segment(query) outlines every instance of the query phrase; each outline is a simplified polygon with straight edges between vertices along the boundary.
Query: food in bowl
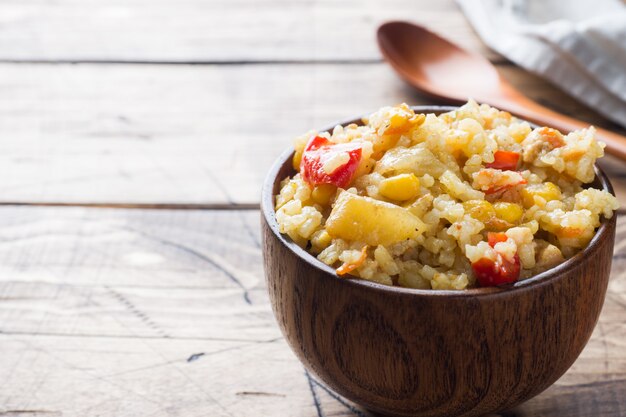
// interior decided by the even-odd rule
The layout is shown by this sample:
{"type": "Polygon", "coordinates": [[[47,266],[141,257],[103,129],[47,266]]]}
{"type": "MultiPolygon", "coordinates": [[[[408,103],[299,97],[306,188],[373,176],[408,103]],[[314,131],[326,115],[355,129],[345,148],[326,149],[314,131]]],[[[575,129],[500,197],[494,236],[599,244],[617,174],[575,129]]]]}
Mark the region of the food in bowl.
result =
{"type": "Polygon", "coordinates": [[[525,279],[558,265],[585,247],[593,237],[602,217],[610,218],[618,207],[617,199],[607,191],[588,187],[595,179],[594,163],[603,153],[604,144],[595,140],[593,127],[565,135],[549,127],[532,128],[529,124],[495,108],[471,101],[457,109],[443,114],[417,114],[405,104],[382,108],[363,120],[363,125],[336,126],[332,132],[310,132],[296,139],[293,166],[297,173],[283,180],[275,202],[276,218],[280,231],[328,265],[335,267],[338,275],[349,275],[384,284],[423,289],[463,289],[478,286],[494,286],[525,279]]]}

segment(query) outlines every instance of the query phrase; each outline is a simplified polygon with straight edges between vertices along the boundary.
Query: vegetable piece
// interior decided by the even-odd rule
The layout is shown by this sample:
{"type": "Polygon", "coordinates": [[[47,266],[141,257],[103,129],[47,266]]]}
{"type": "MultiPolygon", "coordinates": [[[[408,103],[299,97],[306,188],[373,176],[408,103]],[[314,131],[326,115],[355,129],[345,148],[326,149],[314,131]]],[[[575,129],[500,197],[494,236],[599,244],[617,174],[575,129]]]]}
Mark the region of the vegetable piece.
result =
{"type": "Polygon", "coordinates": [[[504,170],[514,170],[517,168],[519,159],[520,159],[520,154],[516,152],[506,151],[501,151],[499,150],[494,153],[494,162],[492,163],[486,164],[486,168],[490,168],[504,170]]]}
{"type": "Polygon", "coordinates": [[[425,114],[412,114],[411,115],[412,111],[400,113],[395,113],[389,120],[389,124],[384,130],[384,135],[397,134],[405,134],[412,128],[420,125],[424,122],[425,118],[425,114]]]}
{"type": "Polygon", "coordinates": [[[506,171],[490,168],[484,168],[472,174],[474,188],[484,191],[487,195],[500,193],[521,184],[526,184],[527,180],[517,171],[506,171]]]}
{"type": "Polygon", "coordinates": [[[504,202],[497,202],[493,205],[497,217],[509,223],[514,224],[518,222],[522,218],[523,214],[523,208],[519,205],[514,203],[504,202]]]}
{"type": "Polygon", "coordinates": [[[498,254],[495,261],[488,258],[482,258],[472,264],[472,269],[478,281],[481,286],[495,286],[503,284],[515,282],[519,279],[520,271],[520,260],[518,255],[514,256],[513,262],[510,261],[498,254]]]}
{"type": "Polygon", "coordinates": [[[300,171],[304,180],[312,186],[324,184],[331,184],[344,189],[350,182],[359,164],[362,152],[361,144],[355,143],[335,144],[325,138],[318,136],[313,136],[304,149],[300,165],[300,171]]]}
{"type": "Polygon", "coordinates": [[[401,174],[382,180],[379,186],[379,191],[381,195],[392,200],[400,201],[404,201],[412,199],[418,195],[420,186],[419,179],[414,174],[411,173],[407,174],[401,174]]]}
{"type": "Polygon", "coordinates": [[[329,203],[331,199],[335,194],[337,190],[337,187],[331,184],[322,184],[317,186],[313,189],[311,193],[311,197],[314,202],[323,206],[325,206],[329,203]]]}
{"type": "Polygon", "coordinates": [[[338,275],[343,275],[347,274],[361,266],[367,258],[367,244],[361,249],[361,253],[359,257],[356,261],[343,263],[340,267],[335,270],[338,275]]]}
{"type": "Polygon", "coordinates": [[[412,173],[419,177],[428,174],[438,179],[446,170],[446,165],[441,162],[433,153],[422,144],[410,148],[399,147],[388,150],[376,164],[375,171],[383,175],[390,173],[412,173]]]}
{"type": "Polygon", "coordinates": [[[488,232],[488,243],[493,249],[497,243],[502,242],[506,242],[507,238],[506,234],[501,232],[488,232]]]}
{"type": "Polygon", "coordinates": [[[546,127],[534,129],[522,142],[523,152],[523,161],[529,163],[533,163],[542,157],[542,156],[556,148],[562,147],[566,144],[562,134],[558,131],[554,129],[546,127]]]}
{"type": "Polygon", "coordinates": [[[586,229],[574,227],[564,227],[562,228],[557,230],[555,233],[558,237],[563,238],[578,238],[578,237],[582,236],[586,229]]]}
{"type": "Polygon", "coordinates": [[[492,204],[485,200],[469,200],[462,203],[466,213],[468,213],[471,217],[485,223],[497,215],[492,204]]]}
{"type": "Polygon", "coordinates": [[[540,127],[538,132],[542,139],[550,144],[553,149],[565,146],[565,141],[562,134],[557,130],[552,128],[544,127],[540,127]]]}
{"type": "MultiPolygon", "coordinates": [[[[495,252],[495,260],[487,257],[482,258],[472,264],[472,269],[477,279],[481,286],[494,286],[517,281],[519,278],[521,268],[519,256],[516,253],[512,261],[506,258],[499,253],[495,252]]],[[[499,242],[506,242],[508,238],[506,234],[501,232],[489,232],[487,236],[488,243],[493,249],[499,242]]]]}
{"type": "Polygon", "coordinates": [[[311,243],[313,249],[320,252],[327,247],[332,243],[332,239],[326,230],[322,229],[313,234],[310,239],[311,243]]]}
{"type": "Polygon", "coordinates": [[[362,242],[371,246],[388,245],[408,239],[413,239],[417,237],[426,229],[426,225],[417,217],[406,209],[392,204],[343,191],[338,197],[326,222],[326,229],[333,238],[340,238],[350,241],[362,242]]]}
{"type": "Polygon", "coordinates": [[[560,200],[562,195],[560,190],[558,186],[550,182],[546,182],[541,184],[532,184],[525,187],[521,190],[521,194],[523,199],[524,207],[529,208],[536,204],[535,197],[540,197],[547,202],[554,200],[560,200]]]}

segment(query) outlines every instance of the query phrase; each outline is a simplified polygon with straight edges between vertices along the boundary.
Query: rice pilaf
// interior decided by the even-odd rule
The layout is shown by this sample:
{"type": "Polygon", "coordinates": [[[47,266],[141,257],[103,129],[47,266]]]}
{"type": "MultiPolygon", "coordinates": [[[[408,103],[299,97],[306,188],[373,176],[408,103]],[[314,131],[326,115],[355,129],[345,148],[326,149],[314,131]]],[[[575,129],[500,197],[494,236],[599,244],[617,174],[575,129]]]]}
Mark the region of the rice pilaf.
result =
{"type": "Polygon", "coordinates": [[[593,236],[602,216],[610,218],[618,207],[617,199],[606,191],[585,187],[595,179],[594,162],[604,154],[604,144],[595,140],[593,127],[564,135],[555,129],[544,127],[533,129],[529,124],[495,108],[471,101],[456,110],[438,115],[416,113],[405,104],[382,108],[364,120],[362,125],[336,126],[332,132],[309,132],[296,139],[293,163],[296,174],[283,180],[275,202],[276,216],[280,231],[328,265],[336,267],[339,275],[350,275],[384,284],[423,289],[463,289],[471,287],[497,285],[525,279],[555,266],[584,248],[593,236]]]}

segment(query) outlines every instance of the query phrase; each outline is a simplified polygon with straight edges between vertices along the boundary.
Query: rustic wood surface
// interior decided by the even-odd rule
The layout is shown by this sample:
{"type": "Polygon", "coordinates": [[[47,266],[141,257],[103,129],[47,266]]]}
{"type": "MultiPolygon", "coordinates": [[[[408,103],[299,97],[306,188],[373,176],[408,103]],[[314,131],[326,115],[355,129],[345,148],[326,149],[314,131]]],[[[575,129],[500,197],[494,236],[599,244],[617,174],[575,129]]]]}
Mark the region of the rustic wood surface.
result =
{"type": "MultiPolygon", "coordinates": [[[[392,103],[432,104],[431,100],[420,97],[401,81],[386,64],[284,64],[220,66],[210,65],[183,66],[163,65],[69,65],[27,64],[13,65],[0,65],[0,114],[0,198],[0,202],[65,203],[199,204],[203,205],[256,204],[264,175],[277,155],[292,143],[293,138],[313,128],[324,128],[392,103]]],[[[530,96],[566,113],[583,117],[595,124],[607,126],[599,117],[540,80],[513,66],[501,66],[505,76],[530,96]]],[[[611,176],[618,193],[626,207],[626,172],[619,163],[610,165],[617,175],[611,176]]]]}
{"type": "MultiPolygon", "coordinates": [[[[242,211],[160,210],[23,207],[0,207],[0,260],[2,280],[0,284],[0,412],[13,416],[45,414],[69,416],[106,415],[116,416],[155,415],[306,416],[367,415],[364,411],[336,395],[308,376],[283,339],[272,316],[262,276],[257,210],[242,211]]],[[[623,319],[626,306],[626,219],[619,217],[618,238],[608,296],[599,323],[581,357],[556,385],[507,416],[620,416],[626,409],[626,324],[623,319]]]]}
{"type": "MultiPolygon", "coordinates": [[[[271,313],[263,279],[258,206],[261,182],[270,163],[295,135],[392,103],[433,104],[400,81],[381,59],[374,41],[376,25],[387,19],[407,19],[427,25],[469,49],[490,58],[516,87],[541,103],[594,124],[623,131],[543,81],[514,67],[482,45],[452,0],[365,0],[179,0],[8,0],[0,3],[0,206],[0,269],[0,416],[350,416],[370,415],[331,391],[305,371],[285,343],[271,313]]],[[[568,373],[544,393],[503,416],[620,416],[626,414],[626,220],[620,218],[608,296],[599,322],[587,347],[568,373]]],[[[626,208],[626,170],[623,163],[608,158],[603,162],[626,208]]]]}
{"type": "Polygon", "coordinates": [[[375,27],[383,21],[410,18],[446,33],[454,40],[470,50],[484,54],[493,60],[502,60],[494,53],[489,51],[475,35],[452,0],[427,1],[395,0],[378,1],[374,0],[292,0],[108,0],[63,0],[57,1],[35,0],[10,0],[3,3],[0,30],[0,59],[41,62],[75,61],[114,62],[179,62],[183,63],[296,61],[379,61],[380,57],[375,42],[375,27]]]}

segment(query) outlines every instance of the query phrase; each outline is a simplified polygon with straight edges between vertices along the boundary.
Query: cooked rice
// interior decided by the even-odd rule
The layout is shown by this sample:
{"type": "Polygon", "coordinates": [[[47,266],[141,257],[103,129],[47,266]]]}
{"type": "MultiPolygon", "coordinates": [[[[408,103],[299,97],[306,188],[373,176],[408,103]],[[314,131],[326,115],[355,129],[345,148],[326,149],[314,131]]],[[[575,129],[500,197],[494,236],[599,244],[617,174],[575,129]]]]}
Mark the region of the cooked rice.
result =
{"type": "MultiPolygon", "coordinates": [[[[361,145],[361,158],[348,187],[342,189],[327,185],[311,186],[299,173],[282,181],[280,192],[276,197],[276,217],[280,230],[323,262],[361,278],[385,284],[415,288],[462,289],[478,285],[472,264],[482,259],[519,259],[521,270],[519,279],[525,279],[557,265],[587,246],[603,216],[609,219],[618,207],[617,199],[607,191],[584,187],[594,180],[594,162],[604,154],[604,144],[596,141],[593,127],[564,135],[551,128],[532,129],[530,125],[494,108],[471,101],[458,109],[438,116],[431,114],[416,114],[405,104],[394,107],[385,107],[363,120],[364,125],[337,126],[332,132],[309,132],[295,140],[294,167],[299,171],[303,151],[311,137],[317,135],[336,143],[352,143],[361,145]],[[502,170],[485,166],[493,163],[496,150],[520,154],[520,166],[515,170],[502,170]],[[504,233],[504,240],[492,245],[486,242],[488,232],[504,233]]],[[[348,161],[347,153],[326,160],[322,169],[328,175],[348,161]]]]}

